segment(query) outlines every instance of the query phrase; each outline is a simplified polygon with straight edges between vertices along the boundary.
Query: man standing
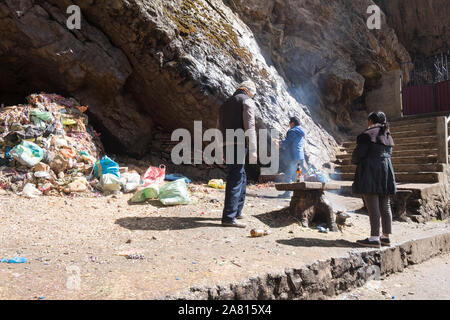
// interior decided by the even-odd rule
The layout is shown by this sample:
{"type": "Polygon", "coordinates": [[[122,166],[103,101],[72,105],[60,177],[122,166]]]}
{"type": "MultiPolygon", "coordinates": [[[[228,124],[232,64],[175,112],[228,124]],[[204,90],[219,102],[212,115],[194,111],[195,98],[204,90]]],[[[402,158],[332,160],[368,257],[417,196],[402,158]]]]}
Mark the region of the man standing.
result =
{"type": "MultiPolygon", "coordinates": [[[[284,166],[283,170],[285,174],[285,182],[296,182],[296,173],[298,164],[300,164],[303,174],[306,170],[304,163],[305,158],[304,153],[304,142],[305,134],[303,130],[301,129],[299,120],[295,117],[291,117],[289,125],[290,129],[288,132],[285,140],[277,140],[280,144],[281,152],[281,156],[283,160],[284,166]]],[[[287,191],[279,197],[286,198],[291,196],[291,192],[287,191]]]]}
{"type": "Polygon", "coordinates": [[[245,228],[247,225],[237,222],[237,219],[243,219],[242,212],[245,203],[247,179],[245,169],[245,160],[247,151],[249,149],[250,153],[249,157],[250,163],[256,163],[257,159],[256,134],[255,125],[255,112],[256,106],[252,99],[256,93],[256,85],[251,81],[245,81],[238,87],[236,91],[221,107],[219,112],[218,127],[223,135],[226,148],[232,148],[234,152],[234,161],[230,162],[227,158],[227,179],[225,199],[222,221],[222,225],[226,227],[232,227],[245,228]],[[246,148],[245,141],[236,141],[235,139],[228,141],[226,131],[228,129],[237,130],[242,129],[248,134],[248,149],[246,148]]]}

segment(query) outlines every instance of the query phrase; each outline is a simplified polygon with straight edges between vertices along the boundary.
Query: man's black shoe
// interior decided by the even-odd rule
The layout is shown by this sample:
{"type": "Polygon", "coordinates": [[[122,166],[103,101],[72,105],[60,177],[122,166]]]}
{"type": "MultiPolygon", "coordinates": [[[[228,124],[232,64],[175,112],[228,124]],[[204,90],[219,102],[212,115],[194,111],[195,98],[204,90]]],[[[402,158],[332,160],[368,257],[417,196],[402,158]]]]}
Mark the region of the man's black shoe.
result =
{"type": "Polygon", "coordinates": [[[392,246],[391,245],[390,239],[388,238],[381,238],[380,240],[381,246],[388,247],[392,246]]]}
{"type": "Polygon", "coordinates": [[[364,239],[366,240],[360,240],[356,241],[356,243],[362,246],[366,247],[377,248],[381,248],[381,243],[378,241],[371,241],[368,239],[364,239]]]}

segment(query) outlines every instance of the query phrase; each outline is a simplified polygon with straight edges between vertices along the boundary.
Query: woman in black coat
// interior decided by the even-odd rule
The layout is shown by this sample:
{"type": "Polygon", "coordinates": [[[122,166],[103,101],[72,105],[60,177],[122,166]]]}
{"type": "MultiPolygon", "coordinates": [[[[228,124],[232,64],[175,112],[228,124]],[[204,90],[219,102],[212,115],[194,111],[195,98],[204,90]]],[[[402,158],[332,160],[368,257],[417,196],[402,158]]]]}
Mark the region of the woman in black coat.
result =
{"type": "Polygon", "coordinates": [[[368,129],[357,138],[357,146],[352,155],[352,163],[357,165],[353,187],[354,194],[361,194],[369,212],[371,228],[371,237],[367,239],[357,241],[357,243],[363,246],[379,248],[382,246],[390,246],[390,241],[389,236],[392,232],[392,213],[390,203],[390,196],[396,194],[396,185],[395,176],[391,160],[391,156],[394,143],[388,127],[386,116],[383,112],[374,112],[369,115],[368,122],[368,129]],[[383,233],[380,239],[380,219],[383,233]]]}

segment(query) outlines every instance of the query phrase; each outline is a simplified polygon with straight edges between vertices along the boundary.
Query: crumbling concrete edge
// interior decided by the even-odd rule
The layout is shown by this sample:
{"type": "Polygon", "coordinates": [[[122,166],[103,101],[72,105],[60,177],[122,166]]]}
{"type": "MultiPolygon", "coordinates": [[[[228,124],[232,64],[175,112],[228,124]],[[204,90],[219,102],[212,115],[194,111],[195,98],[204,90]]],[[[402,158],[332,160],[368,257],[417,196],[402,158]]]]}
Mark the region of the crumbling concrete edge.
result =
{"type": "Polygon", "coordinates": [[[375,280],[379,276],[383,276],[402,271],[409,266],[421,263],[441,254],[450,252],[450,232],[429,237],[412,240],[388,248],[355,253],[351,252],[346,257],[332,258],[322,261],[318,261],[310,265],[304,266],[299,269],[286,269],[281,272],[268,274],[261,276],[249,278],[242,282],[225,286],[212,286],[192,287],[186,291],[178,294],[166,296],[160,300],[286,300],[296,299],[300,300],[325,299],[362,286],[369,280],[375,280]]]}

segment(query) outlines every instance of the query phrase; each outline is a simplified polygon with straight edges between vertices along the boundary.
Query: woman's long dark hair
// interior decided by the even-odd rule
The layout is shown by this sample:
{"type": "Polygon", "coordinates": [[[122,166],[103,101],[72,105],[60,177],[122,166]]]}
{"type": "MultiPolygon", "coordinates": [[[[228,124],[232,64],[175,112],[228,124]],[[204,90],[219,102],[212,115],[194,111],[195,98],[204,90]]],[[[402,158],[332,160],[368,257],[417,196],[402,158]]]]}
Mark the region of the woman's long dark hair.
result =
{"type": "Polygon", "coordinates": [[[373,112],[370,114],[369,115],[368,120],[370,120],[374,123],[372,124],[377,124],[381,127],[379,135],[390,135],[389,126],[387,122],[387,118],[384,112],[379,111],[377,112],[373,112]]]}

